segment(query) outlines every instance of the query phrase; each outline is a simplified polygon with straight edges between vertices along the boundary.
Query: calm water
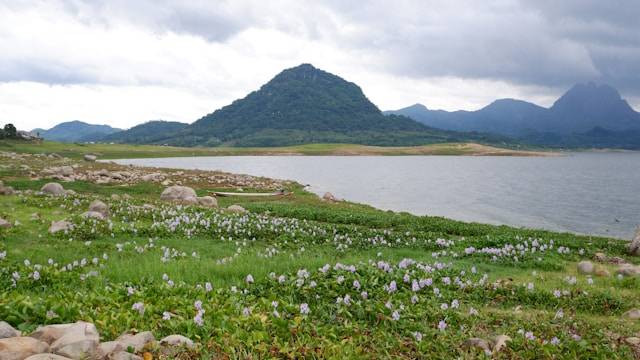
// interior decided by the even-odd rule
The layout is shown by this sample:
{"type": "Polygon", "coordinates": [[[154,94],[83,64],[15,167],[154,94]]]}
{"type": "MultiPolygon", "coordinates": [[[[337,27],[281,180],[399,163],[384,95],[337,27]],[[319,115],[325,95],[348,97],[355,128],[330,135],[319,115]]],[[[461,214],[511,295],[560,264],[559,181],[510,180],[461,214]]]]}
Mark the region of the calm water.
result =
{"type": "Polygon", "coordinates": [[[630,238],[635,228],[640,222],[640,153],[578,153],[560,157],[473,157],[453,156],[355,157],[252,156],[137,159],[117,160],[122,164],[191,169],[213,170],[295,180],[303,184],[310,184],[310,190],[318,194],[329,191],[337,197],[395,211],[406,211],[416,214],[438,215],[461,220],[500,224],[630,238]]]}

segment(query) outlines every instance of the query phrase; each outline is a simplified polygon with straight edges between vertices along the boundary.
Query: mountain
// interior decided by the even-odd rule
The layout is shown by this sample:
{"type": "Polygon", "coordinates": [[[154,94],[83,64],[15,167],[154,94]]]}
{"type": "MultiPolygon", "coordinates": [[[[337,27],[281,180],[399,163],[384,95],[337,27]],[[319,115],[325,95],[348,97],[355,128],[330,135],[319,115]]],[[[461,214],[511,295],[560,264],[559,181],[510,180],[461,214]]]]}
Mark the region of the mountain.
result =
{"type": "Polygon", "coordinates": [[[368,99],[357,85],[330,73],[318,69],[309,64],[303,64],[296,67],[284,70],[258,90],[198,120],[167,140],[168,144],[186,146],[200,145],[209,146],[225,145],[240,146],[276,146],[309,143],[331,142],[382,145],[407,145],[449,141],[474,136],[432,129],[407,117],[394,115],[386,116],[368,99]]]}
{"type": "Polygon", "coordinates": [[[473,131],[499,134],[516,138],[520,141],[538,145],[561,146],[600,147],[604,142],[609,147],[629,147],[631,143],[640,145],[640,139],[635,141],[623,132],[640,130],[640,113],[634,111],[615,89],[607,85],[597,85],[593,83],[575,85],[564,94],[548,109],[528,102],[512,99],[500,99],[477,111],[453,111],[431,110],[419,103],[399,110],[384,113],[407,116],[426,125],[438,128],[459,131],[473,131]],[[616,137],[612,134],[619,134],[620,141],[616,145],[616,137]]]}
{"type": "Polygon", "coordinates": [[[101,138],[100,141],[105,142],[127,143],[134,144],[161,144],[189,125],[185,123],[159,120],[154,120],[138,125],[126,130],[107,135],[101,138]]]}
{"type": "Polygon", "coordinates": [[[35,129],[30,132],[37,133],[43,138],[47,140],[66,142],[86,142],[99,140],[106,135],[121,131],[121,129],[113,128],[107,125],[94,125],[79,121],[70,121],[61,123],[48,130],[39,129],[35,129]]]}

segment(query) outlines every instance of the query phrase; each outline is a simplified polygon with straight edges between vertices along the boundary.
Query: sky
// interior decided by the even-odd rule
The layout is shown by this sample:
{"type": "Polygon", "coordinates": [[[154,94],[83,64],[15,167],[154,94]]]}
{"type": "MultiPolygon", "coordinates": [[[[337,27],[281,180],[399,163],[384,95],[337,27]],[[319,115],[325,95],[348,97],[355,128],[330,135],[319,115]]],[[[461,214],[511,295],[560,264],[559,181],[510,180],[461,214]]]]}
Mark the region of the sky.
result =
{"type": "Polygon", "coordinates": [[[460,0],[328,1],[281,0],[259,1],[112,0],[108,1],[54,0],[0,0],[0,124],[12,122],[20,129],[49,128],[60,122],[74,120],[126,128],[154,119],[191,122],[257,89],[282,70],[305,62],[359,84],[366,96],[382,110],[398,109],[419,102],[433,109],[476,110],[499,98],[519,98],[547,107],[575,83],[590,81],[614,85],[636,110],[640,105],[640,1],[558,0],[460,0]]]}

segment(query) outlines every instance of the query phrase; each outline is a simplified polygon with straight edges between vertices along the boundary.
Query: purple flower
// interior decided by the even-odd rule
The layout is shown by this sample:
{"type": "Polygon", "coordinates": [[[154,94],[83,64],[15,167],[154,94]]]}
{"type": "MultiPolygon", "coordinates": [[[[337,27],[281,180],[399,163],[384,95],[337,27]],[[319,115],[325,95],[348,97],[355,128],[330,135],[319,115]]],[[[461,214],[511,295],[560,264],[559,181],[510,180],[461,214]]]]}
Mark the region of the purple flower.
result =
{"type": "Polygon", "coordinates": [[[306,315],[310,313],[310,309],[307,303],[302,303],[299,308],[302,315],[306,315]]]}
{"type": "Polygon", "coordinates": [[[170,320],[171,318],[171,313],[166,311],[164,311],[163,314],[163,320],[170,320]]]}
{"type": "Polygon", "coordinates": [[[132,310],[135,310],[139,312],[141,314],[139,315],[143,315],[145,310],[144,308],[144,304],[141,302],[137,302],[132,305],[132,310]]]}
{"type": "Polygon", "coordinates": [[[447,324],[444,320],[440,320],[442,321],[439,321],[438,325],[438,329],[441,331],[445,331],[446,327],[447,329],[447,324]]]}
{"type": "Polygon", "coordinates": [[[397,311],[393,311],[392,316],[392,320],[397,321],[400,319],[400,315],[398,311],[396,310],[397,311]]]}

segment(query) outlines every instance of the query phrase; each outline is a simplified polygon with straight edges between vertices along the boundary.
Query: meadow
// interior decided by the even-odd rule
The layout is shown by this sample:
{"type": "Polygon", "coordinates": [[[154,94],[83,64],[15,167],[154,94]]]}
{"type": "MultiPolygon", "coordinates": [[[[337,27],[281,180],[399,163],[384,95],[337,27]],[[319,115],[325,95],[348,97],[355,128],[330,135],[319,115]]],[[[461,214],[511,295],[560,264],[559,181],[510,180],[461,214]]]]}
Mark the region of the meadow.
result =
{"type": "MultiPolygon", "coordinates": [[[[620,261],[638,265],[638,258],[627,255],[627,242],[614,239],[472,223],[382,211],[367,206],[341,201],[323,201],[293,182],[286,186],[293,195],[277,198],[218,198],[219,209],[162,202],[158,198],[165,187],[157,182],[105,183],[78,180],[60,183],[75,192],[64,196],[45,195],[38,190],[49,180],[37,175],[42,165],[73,164],[76,171],[90,168],[130,169],[114,165],[78,162],[83,154],[77,147],[65,147],[67,158],[4,155],[0,159],[3,184],[14,187],[17,194],[0,196],[0,216],[14,226],[0,229],[0,319],[27,333],[42,325],[83,320],[95,324],[106,341],[132,329],[152,331],[158,337],[180,333],[199,344],[174,356],[182,359],[225,358],[502,358],[631,359],[639,357],[640,321],[625,315],[630,310],[640,307],[640,277],[618,273],[620,261]],[[80,216],[96,198],[108,204],[109,218],[104,221],[80,216]],[[51,222],[66,219],[73,225],[67,230],[50,234],[51,222]],[[586,260],[593,261],[596,270],[586,274],[577,271],[577,263],[586,260]],[[231,204],[239,204],[249,212],[239,213],[224,210],[231,204]]],[[[184,183],[195,188],[199,195],[223,189],[202,181],[191,182],[189,173],[184,174],[184,183]]]]}

